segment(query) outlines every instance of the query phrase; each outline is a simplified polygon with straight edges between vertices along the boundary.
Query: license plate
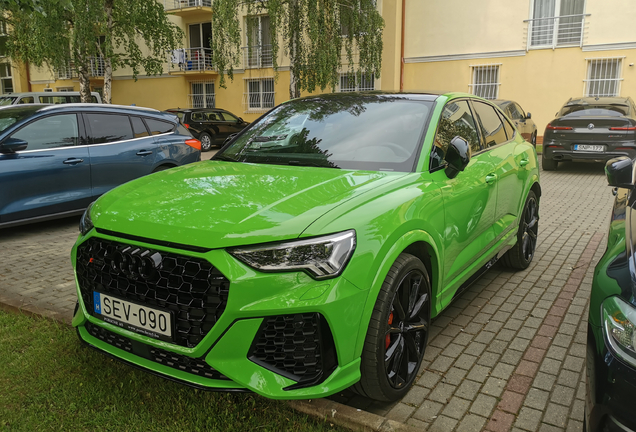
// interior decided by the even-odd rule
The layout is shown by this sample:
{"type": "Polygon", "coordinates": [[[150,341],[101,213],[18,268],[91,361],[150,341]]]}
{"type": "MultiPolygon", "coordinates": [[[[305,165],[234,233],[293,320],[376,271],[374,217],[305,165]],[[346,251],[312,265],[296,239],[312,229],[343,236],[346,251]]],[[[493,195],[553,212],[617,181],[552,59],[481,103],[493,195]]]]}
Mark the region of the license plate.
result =
{"type": "Polygon", "coordinates": [[[604,151],[604,146],[602,145],[574,145],[574,150],[587,151],[600,152],[604,151]]]}
{"type": "Polygon", "coordinates": [[[133,303],[98,292],[94,292],[94,312],[104,321],[135,332],[154,338],[171,341],[172,339],[172,330],[171,313],[133,303]]]}

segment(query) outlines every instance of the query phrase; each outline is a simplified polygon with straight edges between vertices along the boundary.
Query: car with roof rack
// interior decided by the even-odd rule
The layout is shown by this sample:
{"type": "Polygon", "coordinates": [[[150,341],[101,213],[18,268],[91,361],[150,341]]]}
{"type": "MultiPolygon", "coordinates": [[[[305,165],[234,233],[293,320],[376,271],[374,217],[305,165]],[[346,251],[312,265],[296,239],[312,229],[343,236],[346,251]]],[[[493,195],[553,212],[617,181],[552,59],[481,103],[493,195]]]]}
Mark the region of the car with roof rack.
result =
{"type": "Polygon", "coordinates": [[[93,201],[104,193],[126,182],[151,173],[201,160],[200,144],[178,121],[176,116],[151,109],[112,105],[71,103],[58,105],[27,104],[7,107],[0,110],[0,228],[80,214],[93,201]]]}

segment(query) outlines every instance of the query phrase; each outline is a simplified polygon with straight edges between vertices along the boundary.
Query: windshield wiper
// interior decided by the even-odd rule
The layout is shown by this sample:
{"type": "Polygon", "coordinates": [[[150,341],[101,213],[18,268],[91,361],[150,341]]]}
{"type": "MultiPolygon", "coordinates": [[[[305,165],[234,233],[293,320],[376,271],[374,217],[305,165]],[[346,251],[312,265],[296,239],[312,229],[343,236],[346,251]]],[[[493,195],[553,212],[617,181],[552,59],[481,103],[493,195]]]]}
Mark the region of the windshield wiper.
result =
{"type": "Polygon", "coordinates": [[[315,162],[307,161],[291,160],[287,162],[287,164],[293,166],[309,166],[327,168],[331,168],[340,169],[340,167],[335,165],[326,164],[320,164],[315,162]]]}
{"type": "Polygon", "coordinates": [[[234,162],[238,162],[237,160],[229,157],[222,154],[216,154],[210,159],[213,160],[218,160],[234,162]]]}

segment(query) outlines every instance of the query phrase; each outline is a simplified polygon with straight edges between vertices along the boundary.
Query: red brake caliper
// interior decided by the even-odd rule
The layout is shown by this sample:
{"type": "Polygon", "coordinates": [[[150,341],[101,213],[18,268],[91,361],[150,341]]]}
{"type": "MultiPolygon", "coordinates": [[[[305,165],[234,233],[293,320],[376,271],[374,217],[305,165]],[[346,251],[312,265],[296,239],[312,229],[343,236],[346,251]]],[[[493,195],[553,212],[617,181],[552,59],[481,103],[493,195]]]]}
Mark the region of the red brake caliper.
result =
{"type": "MultiPolygon", "coordinates": [[[[387,333],[385,341],[386,347],[385,347],[387,350],[390,344],[390,335],[388,334],[387,333]]],[[[391,312],[388,319],[388,324],[391,325],[393,321],[393,312],[391,312]]]]}

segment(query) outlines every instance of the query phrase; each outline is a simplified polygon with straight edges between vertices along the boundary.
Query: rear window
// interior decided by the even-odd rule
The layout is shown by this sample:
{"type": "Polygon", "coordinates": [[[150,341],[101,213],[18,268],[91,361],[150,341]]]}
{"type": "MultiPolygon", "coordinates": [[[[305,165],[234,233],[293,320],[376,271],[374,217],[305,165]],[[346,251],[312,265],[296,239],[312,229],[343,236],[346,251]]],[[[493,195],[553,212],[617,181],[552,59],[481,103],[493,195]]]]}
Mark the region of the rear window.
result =
{"type": "Polygon", "coordinates": [[[0,97],[0,106],[3,106],[12,105],[16,99],[16,97],[0,97]]]}
{"type": "Polygon", "coordinates": [[[172,132],[175,128],[175,124],[169,122],[158,120],[148,118],[144,118],[145,122],[150,130],[152,135],[157,135],[172,132]]]}
{"type": "Polygon", "coordinates": [[[586,104],[584,105],[572,105],[564,106],[559,113],[559,117],[570,116],[568,117],[589,116],[625,116],[629,114],[630,109],[628,105],[617,104],[607,105],[590,105],[586,104]]]}

